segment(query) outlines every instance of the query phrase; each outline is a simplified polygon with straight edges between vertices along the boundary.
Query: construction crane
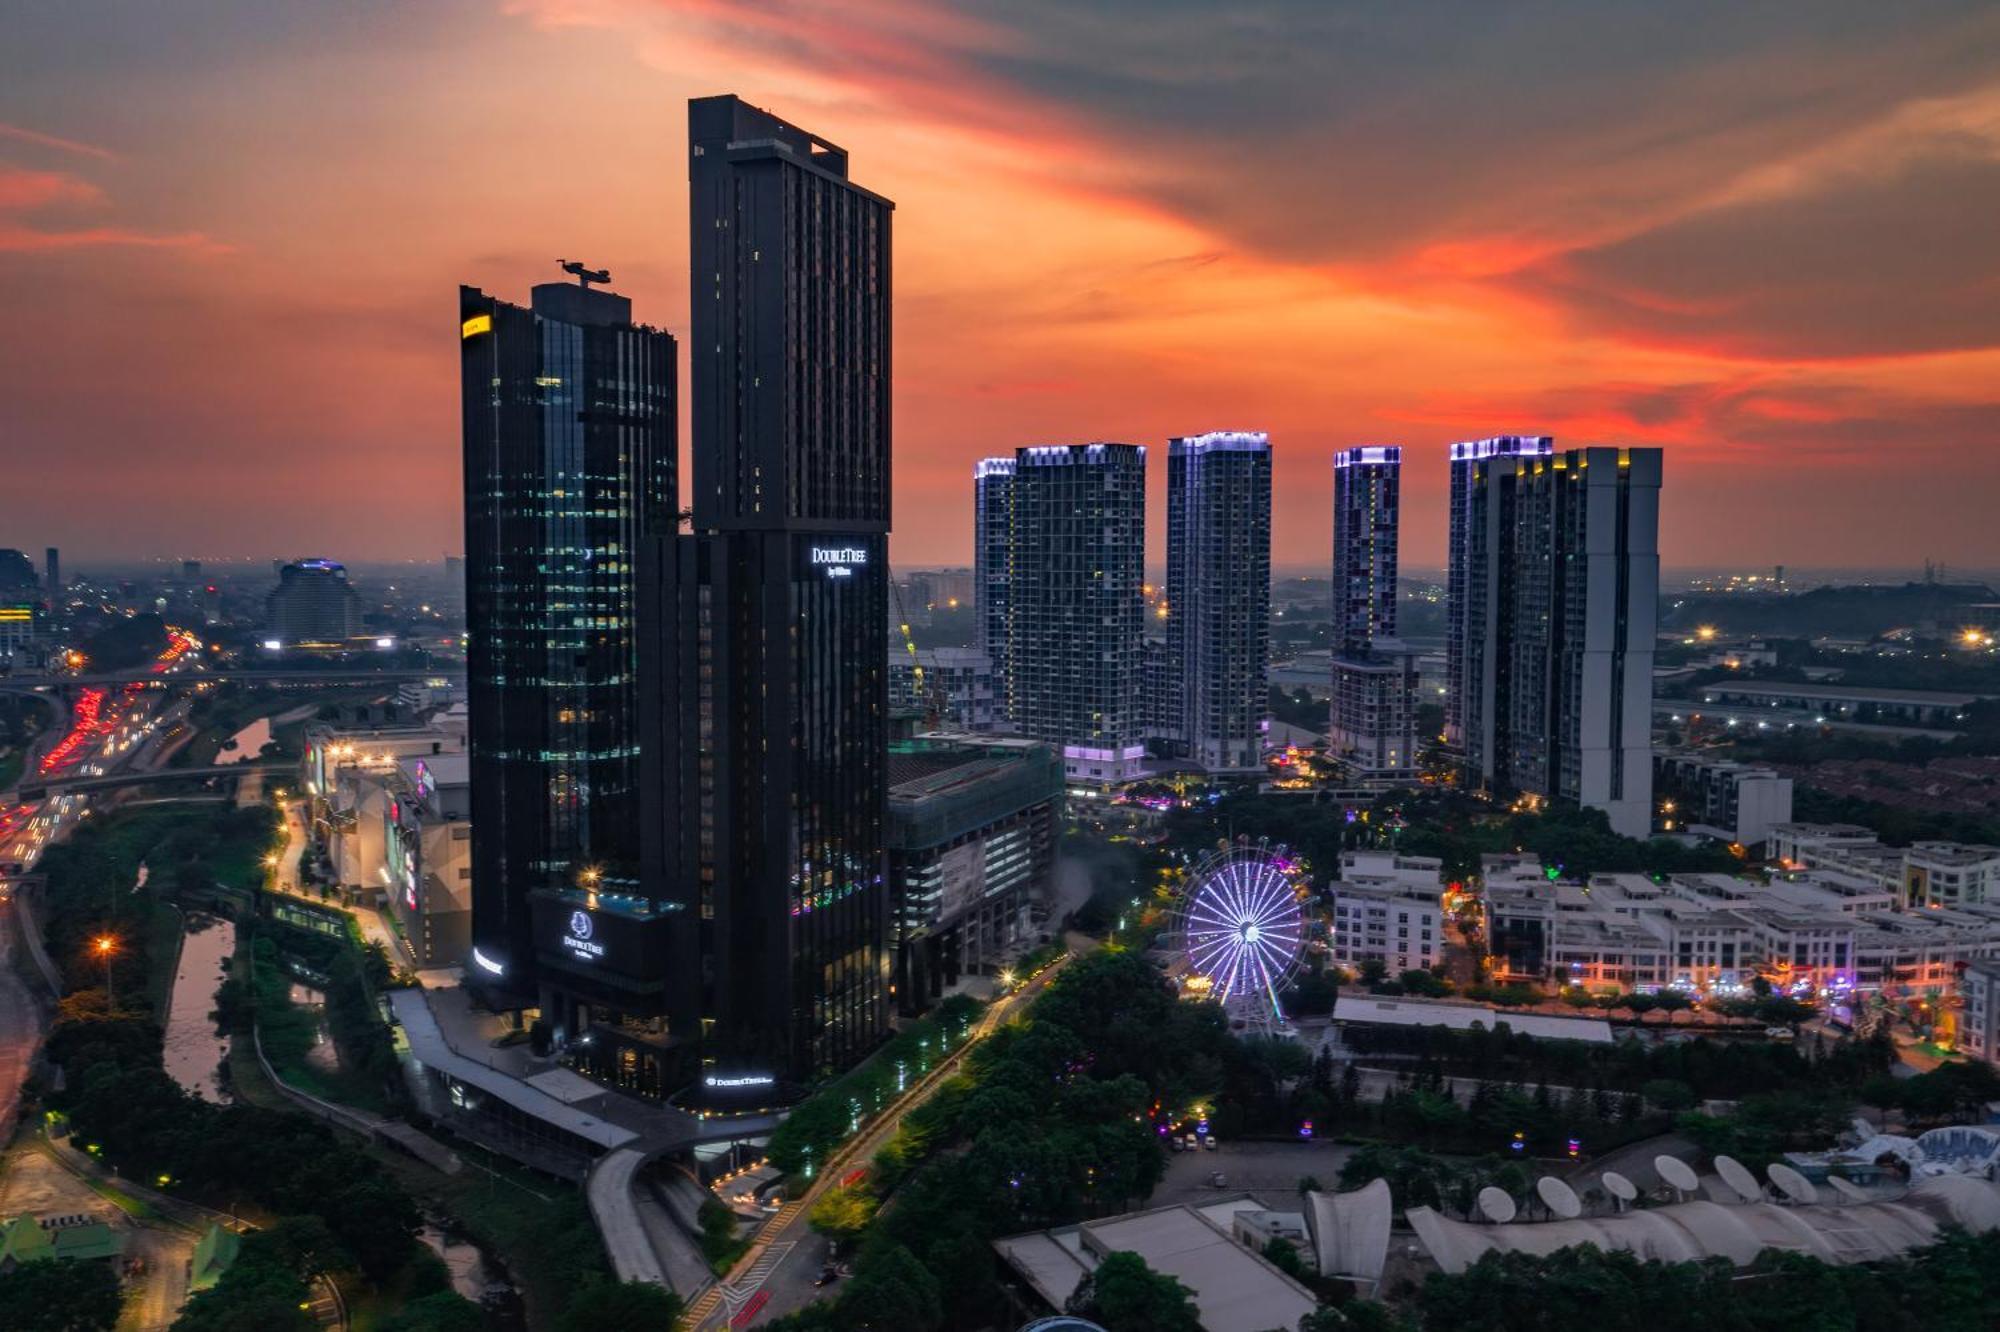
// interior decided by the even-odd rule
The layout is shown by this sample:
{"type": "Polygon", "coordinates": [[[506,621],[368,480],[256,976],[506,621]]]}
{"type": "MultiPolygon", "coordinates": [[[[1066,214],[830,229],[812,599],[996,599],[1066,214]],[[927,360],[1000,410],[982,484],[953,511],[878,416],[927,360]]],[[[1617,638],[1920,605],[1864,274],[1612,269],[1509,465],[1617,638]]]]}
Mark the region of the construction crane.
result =
{"type": "Polygon", "coordinates": [[[925,711],[926,730],[936,730],[941,725],[946,708],[941,679],[928,685],[912,633],[899,584],[891,578],[890,587],[896,603],[898,625],[911,666],[916,696],[922,701],[925,711]]]}

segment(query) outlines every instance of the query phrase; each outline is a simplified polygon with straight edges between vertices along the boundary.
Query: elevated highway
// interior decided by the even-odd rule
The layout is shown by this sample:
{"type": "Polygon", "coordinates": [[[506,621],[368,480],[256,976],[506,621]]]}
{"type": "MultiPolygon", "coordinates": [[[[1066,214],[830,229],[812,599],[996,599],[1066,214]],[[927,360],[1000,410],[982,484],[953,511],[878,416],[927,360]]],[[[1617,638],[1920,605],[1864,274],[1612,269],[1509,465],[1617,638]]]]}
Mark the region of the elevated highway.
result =
{"type": "Polygon", "coordinates": [[[144,771],[43,781],[29,778],[19,787],[18,798],[23,802],[39,801],[49,797],[168,782],[238,776],[256,773],[291,771],[297,767],[293,761],[252,761],[227,765],[180,768],[166,767],[144,771]]]}

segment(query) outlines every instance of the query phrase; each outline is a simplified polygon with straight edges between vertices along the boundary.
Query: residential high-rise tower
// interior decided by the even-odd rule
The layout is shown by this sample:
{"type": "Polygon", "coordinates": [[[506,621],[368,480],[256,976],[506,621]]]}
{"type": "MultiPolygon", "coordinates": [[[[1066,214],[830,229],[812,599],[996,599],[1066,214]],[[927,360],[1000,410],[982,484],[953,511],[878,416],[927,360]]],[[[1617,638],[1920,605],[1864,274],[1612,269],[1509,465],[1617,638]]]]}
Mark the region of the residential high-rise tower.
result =
{"type": "Polygon", "coordinates": [[[1401,453],[1400,446],[1358,446],[1338,451],[1334,458],[1334,505],[1332,581],[1334,650],[1329,747],[1354,781],[1389,784],[1414,777],[1417,765],[1414,719],[1416,675],[1414,655],[1396,635],[1401,453]]]}
{"type": "Polygon", "coordinates": [[[1259,767],[1268,696],[1272,452],[1265,433],[1214,432],[1170,440],[1168,448],[1166,585],[1169,722],[1179,750],[1212,772],[1250,771],[1259,767]]]}
{"type": "Polygon", "coordinates": [[[1146,751],[1141,687],[1145,449],[1131,444],[1094,443],[1024,448],[1017,451],[1011,502],[1007,693],[1012,725],[1022,733],[1060,747],[1070,780],[1106,786],[1135,779],[1146,751]]]}
{"type": "Polygon", "coordinates": [[[1445,700],[1445,734],[1447,744],[1462,754],[1466,749],[1464,704],[1468,689],[1466,677],[1469,546],[1468,533],[1473,474],[1478,464],[1490,459],[1508,457],[1546,458],[1554,449],[1551,437],[1516,435],[1456,443],[1450,446],[1447,596],[1447,690],[1445,700]]]}
{"type": "Polygon", "coordinates": [[[996,701],[1003,721],[1009,714],[1007,700],[1009,589],[1012,544],[1011,505],[1016,459],[1009,457],[986,458],[974,466],[974,592],[977,602],[977,649],[986,655],[999,685],[996,701]]]}
{"type": "Polygon", "coordinates": [[[1500,794],[1527,793],[1603,809],[1617,833],[1644,838],[1651,828],[1651,690],[1658,589],[1658,501],[1663,459],[1659,449],[1586,448],[1542,456],[1499,454],[1474,461],[1467,479],[1464,617],[1466,643],[1462,710],[1468,778],[1500,794]]]}

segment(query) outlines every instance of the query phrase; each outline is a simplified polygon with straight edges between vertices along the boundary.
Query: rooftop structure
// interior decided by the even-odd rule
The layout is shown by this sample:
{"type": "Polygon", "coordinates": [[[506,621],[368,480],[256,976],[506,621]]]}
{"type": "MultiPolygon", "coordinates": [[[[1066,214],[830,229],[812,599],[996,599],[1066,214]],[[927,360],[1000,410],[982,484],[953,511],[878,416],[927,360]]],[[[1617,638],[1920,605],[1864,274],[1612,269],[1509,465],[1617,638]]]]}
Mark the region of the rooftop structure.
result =
{"type": "Polygon", "coordinates": [[[1318,1305],[1310,1291],[1266,1259],[1233,1241],[1228,1231],[1204,1214],[1215,1206],[1199,1209],[1180,1204],[995,1240],[994,1247],[1009,1266],[1049,1308],[1061,1309],[1084,1279],[1109,1253],[1136,1252],[1153,1271],[1178,1279],[1193,1292],[1201,1325],[1209,1332],[1267,1332],[1275,1328],[1292,1328],[1318,1305]]]}
{"type": "Polygon", "coordinates": [[[976,974],[1003,966],[1023,939],[1033,910],[1046,907],[1064,782],[1061,761],[1046,744],[1014,738],[985,740],[932,736],[890,746],[887,830],[898,1004],[907,1013],[919,1012],[967,973],[976,974]]]}
{"type": "Polygon", "coordinates": [[[1446,1273],[1461,1273],[1489,1252],[1520,1252],[1541,1255],[1588,1242],[1605,1251],[1626,1250],[1643,1259],[1665,1262],[1696,1262],[1718,1257],[1746,1267],[1768,1248],[1802,1253],[1836,1265],[1887,1260],[1935,1242],[1945,1227],[1956,1226],[1976,1234],[2000,1229],[2000,1184],[1959,1174],[1923,1179],[1894,1201],[1843,1202],[1799,1205],[1759,1202],[1724,1205],[1700,1199],[1613,1214],[1535,1223],[1479,1224],[1452,1220],[1431,1207],[1410,1207],[1405,1214],[1426,1254],[1446,1273]]]}

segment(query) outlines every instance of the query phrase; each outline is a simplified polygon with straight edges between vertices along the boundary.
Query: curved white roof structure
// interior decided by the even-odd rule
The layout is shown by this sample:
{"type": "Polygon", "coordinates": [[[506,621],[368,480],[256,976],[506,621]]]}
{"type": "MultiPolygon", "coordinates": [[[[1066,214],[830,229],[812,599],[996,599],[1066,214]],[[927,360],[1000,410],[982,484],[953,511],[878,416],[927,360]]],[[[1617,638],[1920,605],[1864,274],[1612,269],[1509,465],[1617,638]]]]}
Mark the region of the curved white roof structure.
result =
{"type": "Polygon", "coordinates": [[[1882,1260],[1934,1242],[1941,1227],[1954,1224],[1974,1233],[2000,1230],[2000,1184],[1959,1174],[1924,1178],[1896,1201],[1807,1206],[1751,1202],[1734,1207],[1696,1200],[1612,1215],[1500,1226],[1455,1221],[1428,1207],[1408,1208],[1407,1216],[1424,1248],[1446,1273],[1462,1272],[1489,1251],[1512,1251],[1543,1255],[1583,1243],[1666,1262],[1696,1261],[1719,1255],[1742,1267],[1767,1248],[1803,1252],[1830,1263],[1845,1264],[1882,1260]]]}
{"type": "Polygon", "coordinates": [[[1344,1193],[1308,1192],[1305,1197],[1307,1226],[1314,1246],[1318,1270],[1323,1274],[1379,1282],[1387,1255],[1393,1211],[1391,1192],[1386,1180],[1378,1178],[1358,1190],[1344,1193]]]}

